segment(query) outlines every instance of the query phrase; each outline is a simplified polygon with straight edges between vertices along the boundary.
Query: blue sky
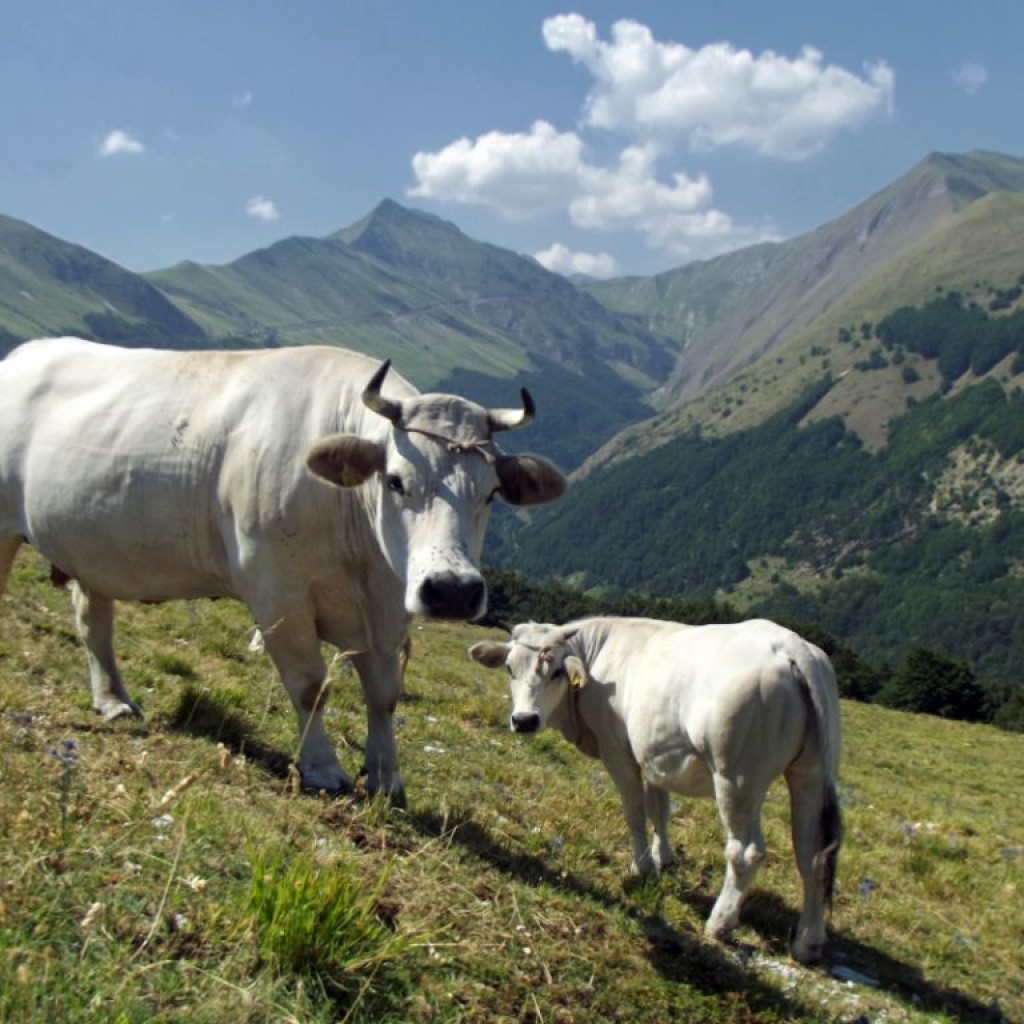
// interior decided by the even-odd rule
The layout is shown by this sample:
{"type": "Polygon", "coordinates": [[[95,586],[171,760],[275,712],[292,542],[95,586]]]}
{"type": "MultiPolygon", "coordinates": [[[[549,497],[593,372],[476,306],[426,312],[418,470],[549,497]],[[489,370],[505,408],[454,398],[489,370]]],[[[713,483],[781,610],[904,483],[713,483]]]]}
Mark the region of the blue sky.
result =
{"type": "Polygon", "coordinates": [[[478,239],[534,255],[554,270],[645,275],[764,239],[793,237],[827,222],[901,175],[928,153],[989,149],[1023,157],[1024,5],[1017,0],[856,0],[772,3],[765,0],[644,0],[551,3],[538,0],[173,0],[0,0],[0,212],[92,249],[132,270],[153,270],[185,259],[221,264],[290,235],[326,235],[361,218],[385,197],[437,214],[478,239]]]}

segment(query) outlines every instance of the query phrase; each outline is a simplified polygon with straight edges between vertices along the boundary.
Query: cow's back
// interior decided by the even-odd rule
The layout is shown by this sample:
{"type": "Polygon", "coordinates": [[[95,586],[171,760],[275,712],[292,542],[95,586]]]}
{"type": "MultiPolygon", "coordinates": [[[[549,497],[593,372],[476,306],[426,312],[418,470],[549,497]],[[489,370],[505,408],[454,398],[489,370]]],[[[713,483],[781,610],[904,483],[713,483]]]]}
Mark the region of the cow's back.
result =
{"type": "Polygon", "coordinates": [[[294,515],[315,519],[327,505],[339,506],[342,500],[304,472],[304,453],[323,434],[342,428],[341,407],[360,417],[358,393],[374,364],[363,356],[329,349],[294,349],[239,352],[183,352],[119,348],[64,337],[26,344],[0,363],[0,511],[4,533],[18,532],[64,572],[111,596],[153,600],[193,596],[237,595],[233,576],[240,556],[240,538],[287,545],[307,523],[288,521],[294,515]]]}

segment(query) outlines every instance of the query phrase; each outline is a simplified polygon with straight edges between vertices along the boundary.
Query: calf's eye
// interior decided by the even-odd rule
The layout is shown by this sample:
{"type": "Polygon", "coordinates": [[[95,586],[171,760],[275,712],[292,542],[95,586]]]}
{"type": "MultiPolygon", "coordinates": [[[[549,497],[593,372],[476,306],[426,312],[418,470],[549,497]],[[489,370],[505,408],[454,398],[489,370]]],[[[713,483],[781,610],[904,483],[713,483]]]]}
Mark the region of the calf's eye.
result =
{"type": "Polygon", "coordinates": [[[388,490],[398,495],[405,495],[405,489],[401,479],[397,474],[389,474],[386,478],[386,485],[388,490]]]}

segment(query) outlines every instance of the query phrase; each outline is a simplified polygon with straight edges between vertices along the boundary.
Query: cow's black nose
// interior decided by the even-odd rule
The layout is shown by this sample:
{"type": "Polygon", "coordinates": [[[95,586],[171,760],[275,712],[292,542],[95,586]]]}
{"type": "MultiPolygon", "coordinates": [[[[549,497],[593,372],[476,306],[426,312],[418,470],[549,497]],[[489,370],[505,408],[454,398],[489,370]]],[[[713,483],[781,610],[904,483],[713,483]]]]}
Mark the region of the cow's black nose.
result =
{"type": "Polygon", "coordinates": [[[419,595],[423,614],[433,618],[461,620],[469,620],[479,617],[486,609],[486,585],[482,577],[476,574],[458,574],[454,572],[445,572],[427,578],[420,587],[419,595]]]}
{"type": "Polygon", "coordinates": [[[540,715],[536,713],[529,713],[515,712],[511,718],[511,730],[517,733],[528,734],[533,733],[538,731],[540,724],[540,715]]]}

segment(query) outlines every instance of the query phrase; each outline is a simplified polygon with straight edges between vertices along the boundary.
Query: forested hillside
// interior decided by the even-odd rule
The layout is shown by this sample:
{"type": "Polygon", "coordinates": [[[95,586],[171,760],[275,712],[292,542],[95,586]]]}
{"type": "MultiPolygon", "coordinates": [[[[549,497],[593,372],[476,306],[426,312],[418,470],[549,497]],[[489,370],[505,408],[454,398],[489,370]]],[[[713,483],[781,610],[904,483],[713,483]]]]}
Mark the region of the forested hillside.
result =
{"type": "Polygon", "coordinates": [[[990,378],[950,389],[973,364],[981,372],[1023,350],[1024,316],[1002,310],[1019,298],[1010,291],[987,312],[947,293],[919,310],[901,309],[879,323],[874,349],[866,348],[860,372],[868,374],[913,351],[939,364],[947,392],[916,403],[891,425],[888,445],[870,452],[837,416],[811,423],[806,417],[834,387],[829,376],[764,424],[722,437],[705,437],[696,429],[659,448],[576,483],[571,500],[535,514],[529,531],[498,553],[504,563],[534,577],[570,579],[582,586],[733,599],[772,615],[819,623],[872,659],[892,662],[921,644],[963,661],[988,678],[1017,683],[1021,677],[1017,654],[1024,643],[1024,510],[1021,500],[1024,456],[1024,395],[990,378]]]}

